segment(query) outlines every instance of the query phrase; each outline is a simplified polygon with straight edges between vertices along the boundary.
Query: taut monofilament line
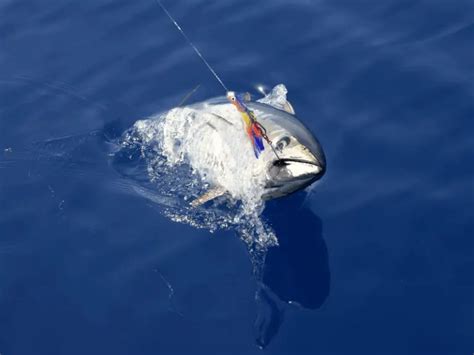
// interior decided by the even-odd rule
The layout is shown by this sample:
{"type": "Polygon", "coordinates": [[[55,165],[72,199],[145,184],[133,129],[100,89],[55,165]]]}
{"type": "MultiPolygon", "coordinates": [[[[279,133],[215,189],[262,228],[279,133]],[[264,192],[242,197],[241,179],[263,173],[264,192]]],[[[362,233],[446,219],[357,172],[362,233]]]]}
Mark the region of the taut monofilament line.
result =
{"type": "Polygon", "coordinates": [[[199,50],[192,42],[177,22],[172,16],[166,8],[161,2],[160,0],[156,0],[156,1],[165,13],[168,16],[175,26],[195,52],[207,67],[220,84],[225,90],[227,92],[229,91],[221,79],[215,71],[204,57],[199,50]]]}
{"type": "Polygon", "coordinates": [[[257,160],[264,148],[262,140],[263,138],[271,148],[278,160],[279,156],[269,138],[266,134],[266,130],[257,120],[252,110],[247,107],[243,100],[241,100],[231,92],[229,90],[215,71],[196,46],[192,42],[180,26],[160,0],[156,0],[156,1],[184,38],[207,67],[226,92],[227,97],[231,103],[235,105],[237,109],[241,114],[246,126],[247,135],[248,135],[255,153],[257,160]]]}

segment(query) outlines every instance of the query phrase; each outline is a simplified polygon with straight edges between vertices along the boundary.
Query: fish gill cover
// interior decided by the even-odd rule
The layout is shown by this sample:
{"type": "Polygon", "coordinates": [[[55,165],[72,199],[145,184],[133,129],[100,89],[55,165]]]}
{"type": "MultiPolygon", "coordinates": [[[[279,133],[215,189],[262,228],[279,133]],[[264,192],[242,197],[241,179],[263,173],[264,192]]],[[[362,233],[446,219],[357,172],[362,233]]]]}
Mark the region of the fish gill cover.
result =
{"type": "MultiPolygon", "coordinates": [[[[226,103],[209,105],[205,101],[203,104],[176,108],[137,122],[122,135],[119,149],[114,156],[114,164],[121,174],[132,180],[135,191],[163,207],[164,214],[174,221],[188,224],[200,228],[206,228],[212,232],[218,229],[235,229],[250,248],[251,252],[265,252],[269,247],[279,244],[272,229],[260,216],[264,208],[262,197],[264,191],[265,165],[261,160],[255,158],[250,144],[244,132],[239,114],[234,108],[226,103]],[[217,199],[201,207],[192,207],[189,203],[217,185],[227,191],[226,197],[217,199]]],[[[278,107],[286,101],[287,90],[284,85],[278,85],[264,98],[259,101],[278,107]]]]}

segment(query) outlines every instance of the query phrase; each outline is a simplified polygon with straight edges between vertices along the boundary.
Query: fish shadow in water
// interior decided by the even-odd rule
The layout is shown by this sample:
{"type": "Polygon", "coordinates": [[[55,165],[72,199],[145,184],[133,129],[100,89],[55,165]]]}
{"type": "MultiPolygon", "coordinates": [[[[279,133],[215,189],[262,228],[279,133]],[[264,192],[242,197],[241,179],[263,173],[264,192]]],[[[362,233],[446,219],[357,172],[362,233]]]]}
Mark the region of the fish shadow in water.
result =
{"type": "Polygon", "coordinates": [[[323,228],[321,219],[308,208],[304,206],[305,193],[299,193],[280,199],[269,201],[264,212],[264,217],[269,221],[279,240],[279,246],[268,250],[261,276],[261,283],[256,295],[257,307],[257,319],[255,324],[256,340],[258,346],[262,348],[266,346],[277,333],[283,321],[284,303],[298,305],[303,308],[314,310],[320,308],[329,295],[330,281],[330,274],[327,247],[322,235],[323,228]]]}

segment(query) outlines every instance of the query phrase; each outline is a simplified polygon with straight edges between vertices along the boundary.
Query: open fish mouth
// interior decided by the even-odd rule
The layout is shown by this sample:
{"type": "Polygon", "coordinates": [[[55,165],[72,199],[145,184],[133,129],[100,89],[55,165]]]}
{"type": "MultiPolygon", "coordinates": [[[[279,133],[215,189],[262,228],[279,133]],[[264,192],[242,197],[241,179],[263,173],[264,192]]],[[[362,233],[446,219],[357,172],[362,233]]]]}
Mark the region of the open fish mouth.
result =
{"type": "Polygon", "coordinates": [[[285,158],[274,160],[272,163],[269,170],[270,178],[266,185],[267,188],[283,188],[284,190],[293,191],[307,186],[313,182],[321,178],[325,172],[325,165],[320,163],[317,159],[285,158]]]}
{"type": "Polygon", "coordinates": [[[310,160],[294,158],[282,158],[273,162],[273,165],[280,168],[288,167],[292,170],[294,170],[294,178],[306,178],[310,176],[314,176],[315,178],[319,178],[323,176],[325,172],[325,165],[316,160],[310,160]],[[300,171],[298,174],[298,169],[300,171]]]}
{"type": "Polygon", "coordinates": [[[293,158],[282,158],[273,162],[273,165],[280,167],[288,165],[292,162],[302,163],[305,164],[314,165],[319,167],[322,169],[318,163],[317,161],[312,161],[303,159],[293,158]]]}

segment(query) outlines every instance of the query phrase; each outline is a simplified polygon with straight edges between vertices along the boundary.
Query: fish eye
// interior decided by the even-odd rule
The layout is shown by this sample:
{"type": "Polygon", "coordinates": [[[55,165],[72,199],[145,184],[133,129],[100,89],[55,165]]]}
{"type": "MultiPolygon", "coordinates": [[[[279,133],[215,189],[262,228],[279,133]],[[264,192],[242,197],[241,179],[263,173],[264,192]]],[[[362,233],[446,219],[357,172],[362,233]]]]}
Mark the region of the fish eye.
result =
{"type": "Polygon", "coordinates": [[[276,144],[276,149],[280,151],[281,152],[290,142],[290,138],[285,136],[285,137],[282,138],[278,140],[278,142],[276,144]]]}
{"type": "Polygon", "coordinates": [[[235,97],[232,97],[231,100],[234,101],[235,101],[235,97]]]}

